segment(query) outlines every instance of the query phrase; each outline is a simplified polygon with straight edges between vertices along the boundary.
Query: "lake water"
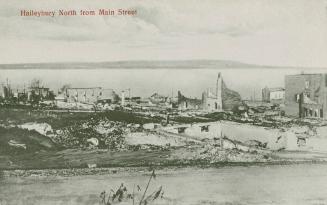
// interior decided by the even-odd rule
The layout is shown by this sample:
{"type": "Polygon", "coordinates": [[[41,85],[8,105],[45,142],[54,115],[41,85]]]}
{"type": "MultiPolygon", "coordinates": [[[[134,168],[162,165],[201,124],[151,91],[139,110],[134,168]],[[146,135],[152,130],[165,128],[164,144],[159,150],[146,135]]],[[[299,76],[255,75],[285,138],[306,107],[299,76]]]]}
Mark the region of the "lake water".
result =
{"type": "MultiPolygon", "coordinates": [[[[162,185],[165,198],[152,204],[180,204],[184,205],[209,204],[221,204],[225,205],[236,204],[327,204],[327,164],[300,164],[298,165],[286,165],[252,166],[247,167],[237,166],[205,169],[195,168],[170,169],[157,171],[157,177],[150,185],[150,192],[162,185]]],[[[131,192],[134,184],[139,184],[143,189],[149,177],[149,173],[145,172],[129,173],[126,172],[108,175],[92,176],[60,177],[33,177],[21,178],[11,177],[0,180],[0,204],[16,204],[14,205],[24,204],[99,204],[99,193],[104,190],[116,189],[123,182],[131,192]]],[[[130,202],[122,204],[133,204],[130,202]]]]}

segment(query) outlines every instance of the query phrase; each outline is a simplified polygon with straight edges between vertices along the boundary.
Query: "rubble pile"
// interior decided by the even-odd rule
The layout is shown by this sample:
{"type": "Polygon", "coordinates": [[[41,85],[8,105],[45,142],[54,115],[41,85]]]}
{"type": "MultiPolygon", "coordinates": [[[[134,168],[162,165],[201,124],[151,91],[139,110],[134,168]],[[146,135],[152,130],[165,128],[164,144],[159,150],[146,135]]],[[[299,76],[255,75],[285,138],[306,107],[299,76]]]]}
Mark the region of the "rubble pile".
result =
{"type": "Polygon", "coordinates": [[[77,102],[72,103],[66,102],[56,101],[56,107],[60,109],[75,109],[86,110],[90,110],[94,109],[94,105],[90,104],[88,104],[77,102]]]}
{"type": "Polygon", "coordinates": [[[53,131],[51,125],[50,125],[46,123],[38,123],[31,122],[27,123],[24,123],[24,124],[17,126],[23,129],[32,130],[34,130],[43,135],[47,135],[53,133],[53,131]]]}
{"type": "Polygon", "coordinates": [[[226,161],[227,162],[265,162],[269,160],[269,156],[267,155],[259,154],[255,152],[246,152],[235,149],[229,150],[223,150],[223,151],[218,147],[206,147],[201,150],[198,151],[200,151],[199,156],[199,158],[205,160],[210,161],[210,163],[214,163],[226,161]]]}
{"type": "Polygon", "coordinates": [[[143,149],[156,147],[160,148],[171,147],[178,147],[185,146],[187,141],[176,138],[173,138],[160,133],[152,132],[133,132],[135,133],[130,133],[126,135],[126,141],[129,146],[139,146],[140,149],[143,149]]]}
{"type": "Polygon", "coordinates": [[[64,147],[69,148],[95,148],[115,150],[122,150],[126,148],[126,144],[125,137],[126,133],[135,132],[142,128],[140,125],[132,124],[128,124],[123,122],[111,121],[107,119],[91,118],[91,119],[79,122],[77,122],[73,125],[66,127],[56,131],[56,135],[52,139],[58,144],[64,147]]]}
{"type": "Polygon", "coordinates": [[[261,152],[256,149],[249,149],[248,151],[244,151],[236,148],[230,149],[225,149],[227,148],[222,149],[218,144],[213,144],[208,142],[201,146],[194,149],[188,150],[181,152],[176,153],[171,156],[173,160],[182,160],[191,162],[196,161],[207,162],[211,164],[222,162],[266,162],[271,160],[269,152],[261,152]]]}

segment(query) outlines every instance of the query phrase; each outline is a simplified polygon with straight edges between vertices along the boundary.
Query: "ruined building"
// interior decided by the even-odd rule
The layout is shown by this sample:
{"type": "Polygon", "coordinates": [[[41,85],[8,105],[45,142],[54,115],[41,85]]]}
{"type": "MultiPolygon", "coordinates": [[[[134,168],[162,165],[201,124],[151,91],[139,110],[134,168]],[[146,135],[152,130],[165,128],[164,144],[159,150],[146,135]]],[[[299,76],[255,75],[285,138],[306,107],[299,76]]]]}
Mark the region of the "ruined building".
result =
{"type": "Polygon", "coordinates": [[[115,103],[119,100],[119,96],[111,89],[104,89],[101,87],[89,87],[87,88],[67,88],[66,90],[66,94],[67,102],[78,102],[92,104],[102,102],[109,103],[115,103]]]}
{"type": "Polygon", "coordinates": [[[216,84],[215,92],[213,92],[209,89],[202,94],[202,104],[203,104],[202,108],[207,111],[215,111],[232,110],[236,107],[242,105],[241,98],[241,96],[235,91],[229,89],[226,85],[222,78],[221,73],[218,73],[216,84]]]}
{"type": "Polygon", "coordinates": [[[2,85],[0,90],[0,97],[8,102],[13,103],[26,103],[28,102],[33,103],[37,103],[41,101],[52,100],[54,100],[54,95],[53,91],[46,87],[40,86],[31,86],[27,88],[25,88],[25,84],[23,88],[22,88],[18,86],[13,86],[8,83],[6,85],[2,85]]]}
{"type": "Polygon", "coordinates": [[[50,89],[50,88],[38,86],[34,87],[31,86],[28,90],[27,93],[28,97],[28,101],[36,101],[49,100],[53,100],[54,98],[54,94],[50,89]]]}
{"type": "Polygon", "coordinates": [[[168,99],[168,97],[157,93],[154,93],[149,99],[153,104],[166,103],[168,99]]]}
{"type": "Polygon", "coordinates": [[[297,75],[289,75],[285,77],[285,114],[290,116],[301,117],[327,118],[327,112],[326,114],[327,104],[327,74],[299,74],[297,75]]]}
{"type": "Polygon", "coordinates": [[[219,72],[217,79],[215,91],[213,92],[209,89],[202,94],[202,97],[203,109],[209,111],[222,111],[222,80],[221,75],[219,72]]]}
{"type": "Polygon", "coordinates": [[[274,88],[270,88],[266,87],[262,89],[262,101],[264,102],[268,102],[276,104],[280,104],[284,103],[285,89],[281,87],[274,88]]]}
{"type": "Polygon", "coordinates": [[[202,100],[198,99],[196,99],[188,98],[183,95],[182,95],[180,91],[178,91],[178,108],[181,110],[196,109],[200,109],[202,105],[202,100]]]}
{"type": "Polygon", "coordinates": [[[4,99],[10,99],[13,95],[13,93],[10,87],[11,86],[6,85],[2,85],[1,93],[1,97],[4,99]]]}
{"type": "Polygon", "coordinates": [[[190,109],[200,109],[211,112],[219,112],[224,110],[228,111],[232,110],[243,104],[242,103],[241,96],[235,91],[228,89],[222,77],[221,73],[218,73],[215,89],[213,90],[208,89],[202,93],[202,99],[194,99],[188,98],[184,96],[178,91],[178,104],[179,108],[183,110],[190,109]]]}

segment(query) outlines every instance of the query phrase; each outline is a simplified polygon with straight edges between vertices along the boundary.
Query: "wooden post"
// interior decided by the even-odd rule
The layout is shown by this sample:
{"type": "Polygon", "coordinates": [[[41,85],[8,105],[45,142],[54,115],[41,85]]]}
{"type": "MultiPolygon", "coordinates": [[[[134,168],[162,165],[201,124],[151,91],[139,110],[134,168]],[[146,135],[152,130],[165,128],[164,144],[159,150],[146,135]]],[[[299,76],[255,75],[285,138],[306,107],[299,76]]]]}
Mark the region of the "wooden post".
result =
{"type": "Polygon", "coordinates": [[[299,118],[302,118],[303,116],[303,103],[304,99],[303,101],[304,96],[303,92],[299,94],[299,118]]]}
{"type": "Polygon", "coordinates": [[[223,149],[223,135],[221,130],[220,135],[220,148],[223,149]]]}
{"type": "Polygon", "coordinates": [[[135,204],[135,185],[134,183],[133,190],[133,196],[132,194],[133,200],[133,205],[135,204]]]}

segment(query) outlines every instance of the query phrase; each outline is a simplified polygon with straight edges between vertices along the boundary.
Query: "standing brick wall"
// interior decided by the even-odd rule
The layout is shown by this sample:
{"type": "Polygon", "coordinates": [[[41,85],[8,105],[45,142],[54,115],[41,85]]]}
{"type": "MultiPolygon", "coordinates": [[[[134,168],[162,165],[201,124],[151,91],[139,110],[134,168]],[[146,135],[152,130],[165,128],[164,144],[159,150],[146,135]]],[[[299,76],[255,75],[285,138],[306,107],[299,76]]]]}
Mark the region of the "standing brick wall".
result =
{"type": "Polygon", "coordinates": [[[308,94],[310,99],[314,101],[318,102],[322,104],[321,99],[322,93],[324,89],[323,79],[323,74],[302,74],[300,75],[291,75],[285,76],[285,114],[290,116],[299,117],[299,105],[297,101],[296,100],[296,95],[304,92],[308,94]],[[308,83],[308,86],[305,84],[308,83]]]}

